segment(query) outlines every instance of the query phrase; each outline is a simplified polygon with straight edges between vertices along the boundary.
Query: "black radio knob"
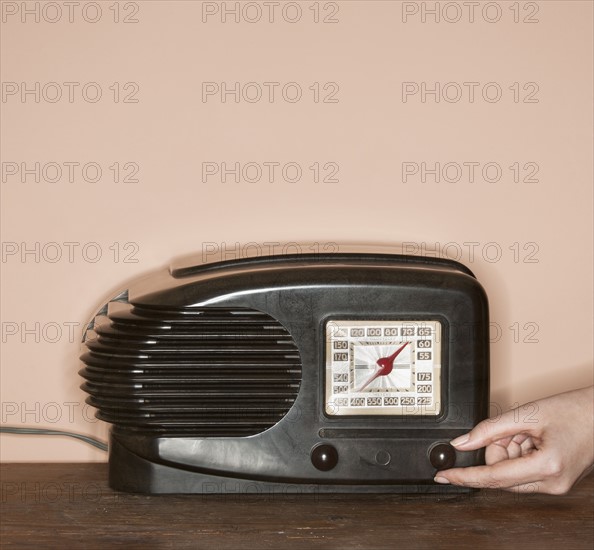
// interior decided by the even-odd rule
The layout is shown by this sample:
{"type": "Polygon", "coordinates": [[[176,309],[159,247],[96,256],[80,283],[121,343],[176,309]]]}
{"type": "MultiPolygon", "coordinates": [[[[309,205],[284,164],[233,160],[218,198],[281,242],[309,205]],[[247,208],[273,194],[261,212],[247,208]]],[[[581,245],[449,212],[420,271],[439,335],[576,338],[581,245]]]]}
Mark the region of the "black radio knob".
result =
{"type": "Polygon", "coordinates": [[[334,468],[338,462],[338,452],[332,445],[324,444],[320,444],[312,448],[310,455],[312,463],[318,470],[324,471],[328,471],[334,468]]]}
{"type": "Polygon", "coordinates": [[[437,470],[443,470],[451,468],[455,465],[456,457],[456,452],[453,446],[447,443],[439,443],[432,446],[429,451],[429,459],[433,467],[437,470]]]}

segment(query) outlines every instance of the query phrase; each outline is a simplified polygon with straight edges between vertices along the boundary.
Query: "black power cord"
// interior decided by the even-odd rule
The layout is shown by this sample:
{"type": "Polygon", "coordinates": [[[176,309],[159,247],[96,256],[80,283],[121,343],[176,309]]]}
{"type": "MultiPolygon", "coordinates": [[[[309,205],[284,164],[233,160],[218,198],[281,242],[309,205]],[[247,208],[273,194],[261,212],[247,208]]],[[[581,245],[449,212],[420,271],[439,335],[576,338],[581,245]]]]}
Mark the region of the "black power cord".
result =
{"type": "Polygon", "coordinates": [[[107,443],[98,439],[93,438],[93,437],[73,432],[59,430],[10,426],[0,426],[0,433],[4,433],[22,435],[42,435],[65,436],[74,438],[93,446],[103,451],[107,451],[108,447],[107,443]]]}

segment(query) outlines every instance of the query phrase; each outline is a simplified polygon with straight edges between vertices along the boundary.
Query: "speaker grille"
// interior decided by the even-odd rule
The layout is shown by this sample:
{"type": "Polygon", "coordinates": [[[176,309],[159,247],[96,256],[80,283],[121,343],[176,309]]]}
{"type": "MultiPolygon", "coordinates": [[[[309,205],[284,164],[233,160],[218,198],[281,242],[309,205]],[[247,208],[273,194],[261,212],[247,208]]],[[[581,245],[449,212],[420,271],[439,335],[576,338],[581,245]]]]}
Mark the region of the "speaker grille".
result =
{"type": "Polygon", "coordinates": [[[134,305],[122,302],[110,302],[105,315],[98,315],[87,332],[84,344],[87,348],[81,359],[86,366],[79,372],[86,382],[80,387],[90,395],[86,401],[97,409],[96,417],[115,425],[120,429],[171,436],[176,435],[204,437],[255,435],[271,427],[287,414],[296,398],[301,380],[301,359],[292,337],[280,323],[268,315],[252,309],[204,308],[167,309],[134,305]]]}

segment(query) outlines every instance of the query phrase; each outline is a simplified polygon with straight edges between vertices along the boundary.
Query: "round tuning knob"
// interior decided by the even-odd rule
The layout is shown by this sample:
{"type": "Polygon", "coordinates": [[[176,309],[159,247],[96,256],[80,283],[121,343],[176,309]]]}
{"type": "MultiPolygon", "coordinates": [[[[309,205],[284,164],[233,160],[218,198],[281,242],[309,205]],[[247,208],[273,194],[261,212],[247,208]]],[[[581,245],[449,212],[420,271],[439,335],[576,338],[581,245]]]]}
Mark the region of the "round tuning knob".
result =
{"type": "Polygon", "coordinates": [[[444,470],[453,467],[456,461],[456,452],[453,446],[447,443],[438,443],[429,448],[429,461],[436,470],[444,470]]]}
{"type": "Polygon", "coordinates": [[[324,471],[328,471],[334,468],[338,462],[338,452],[332,445],[324,444],[320,444],[312,448],[310,456],[313,465],[319,470],[324,471]]]}

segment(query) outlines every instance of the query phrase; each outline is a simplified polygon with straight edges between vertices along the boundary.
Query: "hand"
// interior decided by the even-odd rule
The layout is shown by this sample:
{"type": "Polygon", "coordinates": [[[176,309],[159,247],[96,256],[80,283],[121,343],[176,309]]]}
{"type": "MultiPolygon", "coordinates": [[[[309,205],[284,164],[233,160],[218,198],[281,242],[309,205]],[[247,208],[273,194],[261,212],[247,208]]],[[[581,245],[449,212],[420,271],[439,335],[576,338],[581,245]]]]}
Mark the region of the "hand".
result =
{"type": "Polygon", "coordinates": [[[594,467],[594,386],[542,399],[510,411],[498,417],[485,420],[477,425],[472,431],[453,440],[451,444],[459,451],[468,451],[486,447],[486,465],[466,468],[455,468],[438,472],[434,481],[478,488],[497,488],[522,492],[538,492],[554,494],[565,494],[594,467]]]}

